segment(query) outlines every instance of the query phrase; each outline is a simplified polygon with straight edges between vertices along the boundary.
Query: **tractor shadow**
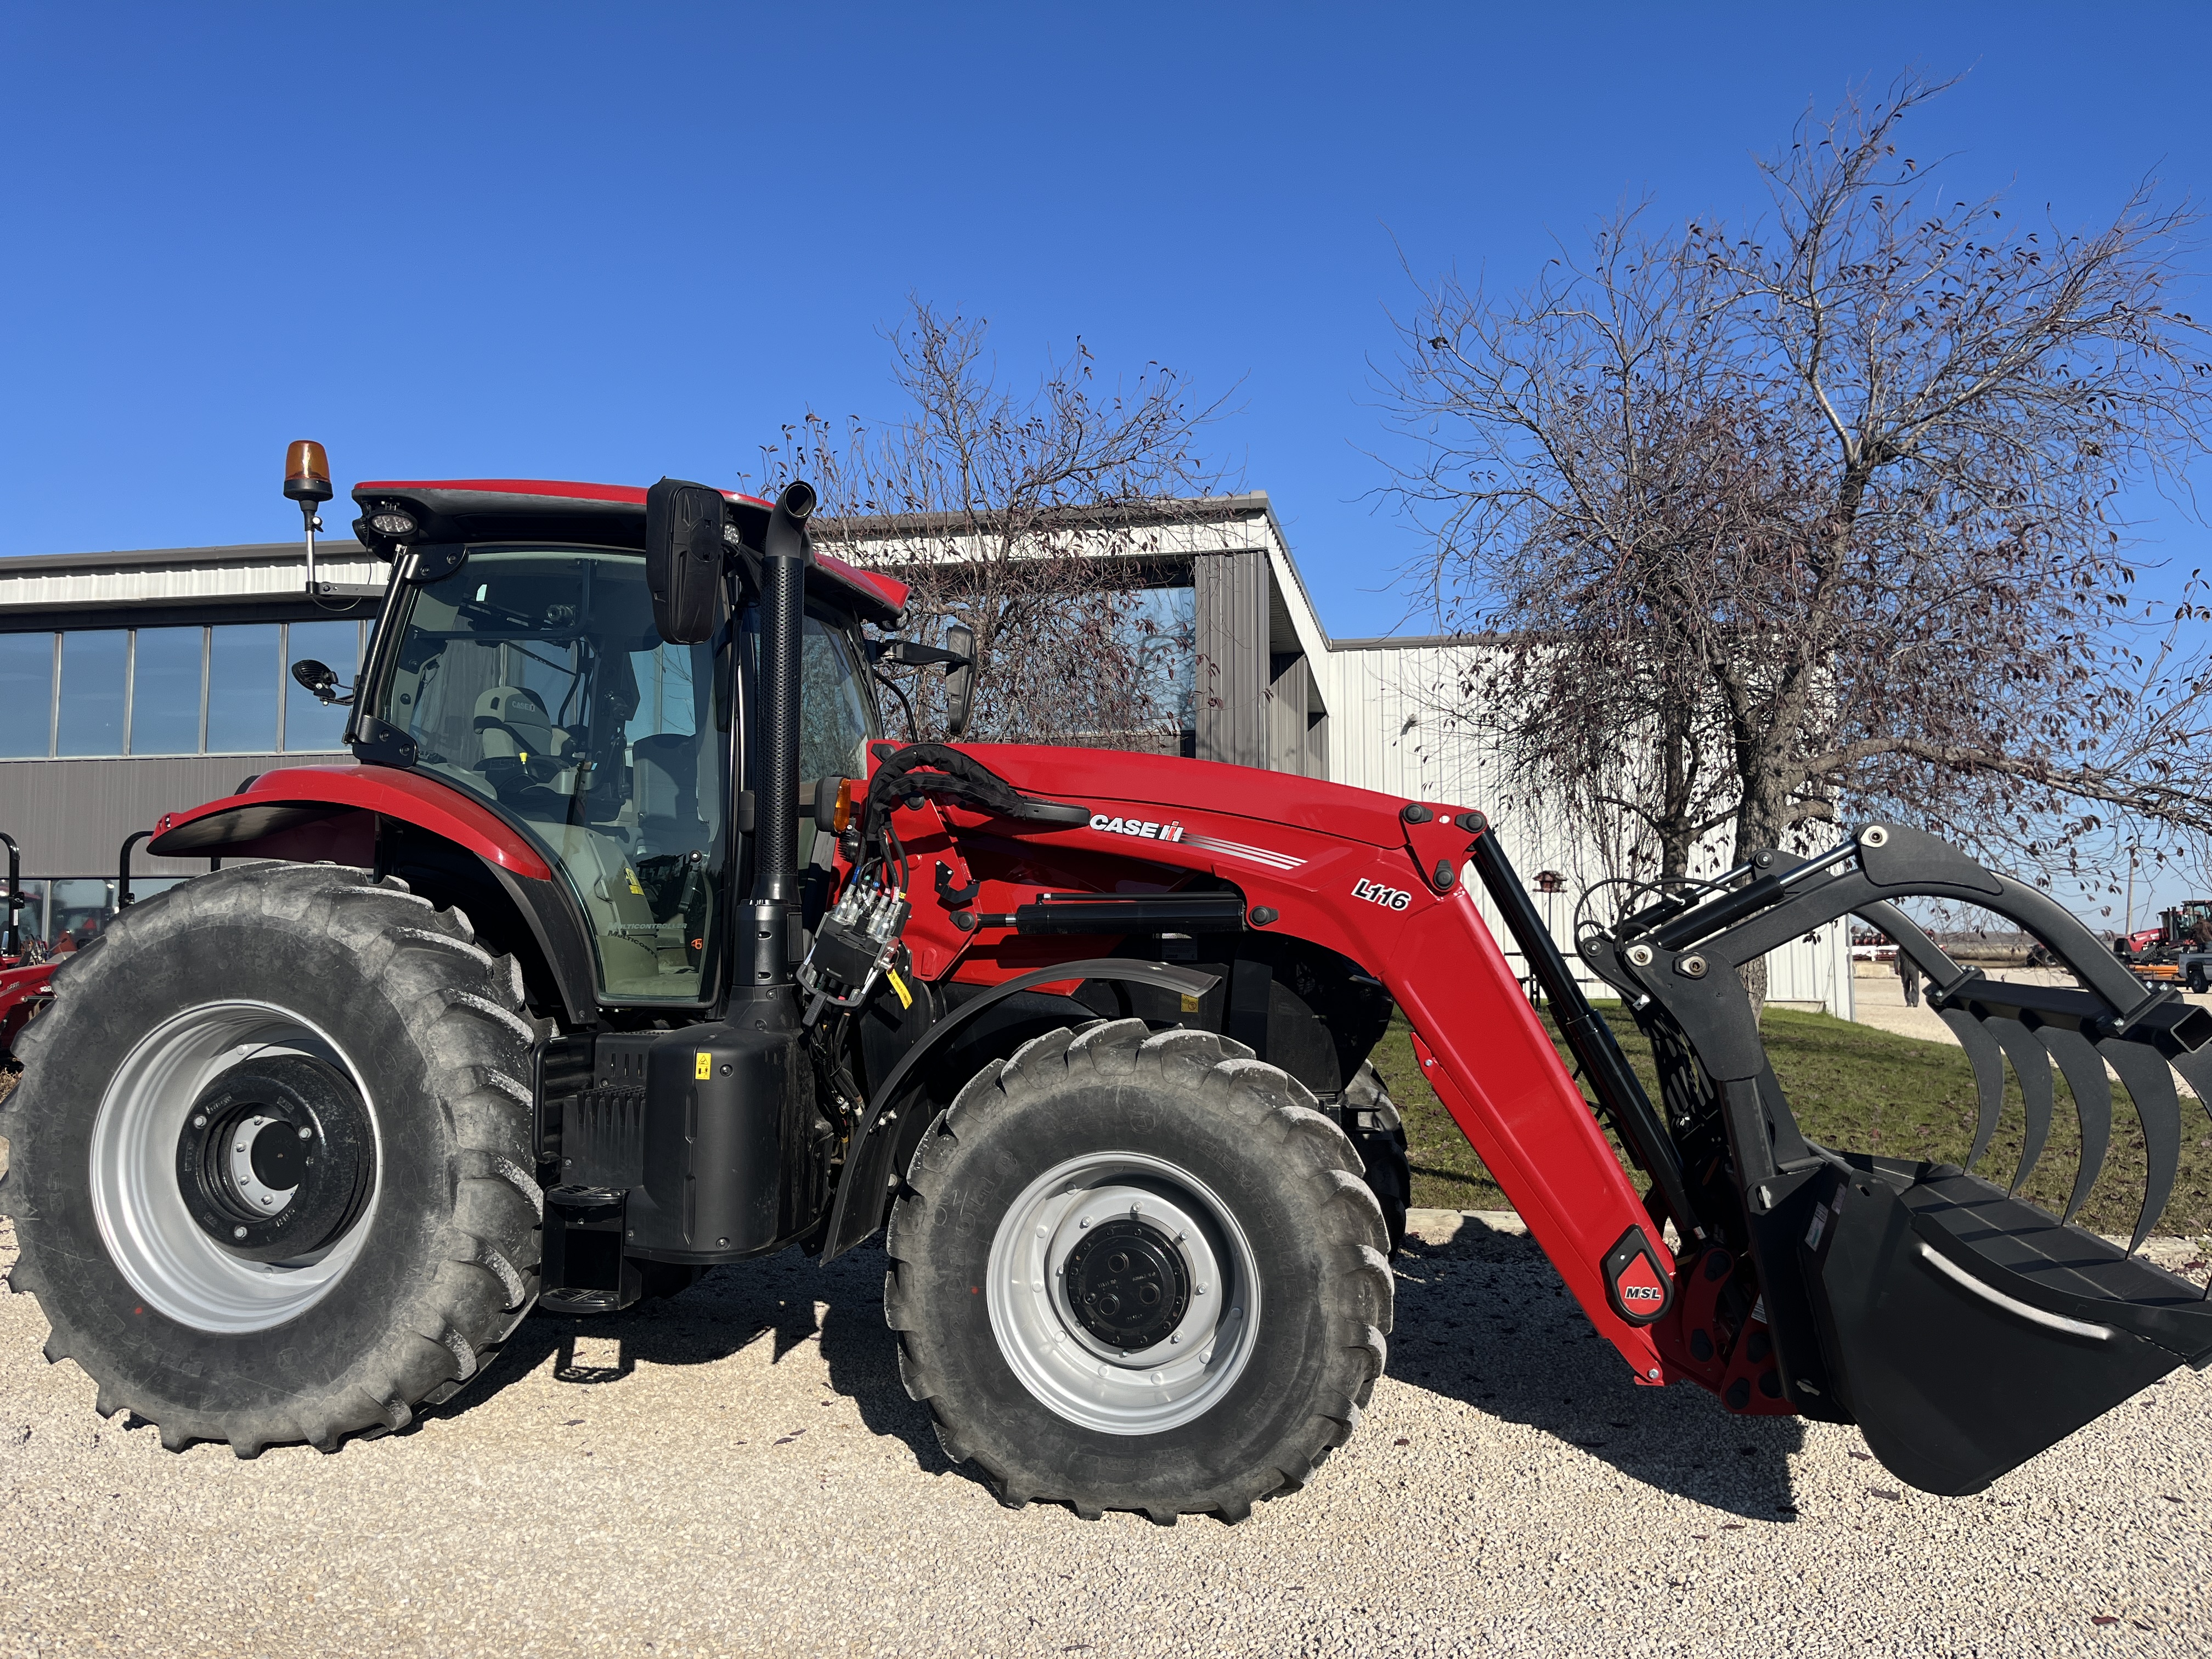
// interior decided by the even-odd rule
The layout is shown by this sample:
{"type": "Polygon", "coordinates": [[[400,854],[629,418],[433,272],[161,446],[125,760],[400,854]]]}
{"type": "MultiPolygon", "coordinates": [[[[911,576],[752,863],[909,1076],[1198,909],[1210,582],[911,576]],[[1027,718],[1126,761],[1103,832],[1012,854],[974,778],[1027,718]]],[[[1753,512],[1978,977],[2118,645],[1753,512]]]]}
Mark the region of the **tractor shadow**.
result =
{"type": "MultiPolygon", "coordinates": [[[[1396,1261],[1396,1309],[1387,1376],[1492,1417],[1531,1426],[1609,1464],[1631,1479],[1739,1516],[1769,1522],[1795,1518],[1787,1457],[1803,1445],[1803,1426],[1794,1418],[1734,1418],[1695,1385],[1638,1388],[1615,1350],[1596,1335],[1534,1241],[1466,1218],[1449,1243],[1410,1237],[1396,1261]]],[[[620,1313],[588,1318],[540,1312],[527,1317],[479,1378],[446,1405],[422,1409],[419,1419],[435,1421],[477,1408],[550,1362],[553,1380],[581,1389],[620,1383],[638,1367],[716,1364],[769,1336],[772,1364],[816,1343],[833,1389],[854,1403],[867,1430],[904,1443],[924,1474],[954,1473],[984,1485],[979,1470],[946,1459],[927,1408],[908,1398],[897,1373],[896,1339],[882,1321],[884,1255],[878,1237],[827,1267],[794,1249],[765,1261],[723,1266],[674,1297],[647,1299],[620,1313]]]]}
{"type": "Polygon", "coordinates": [[[1788,1522],[1796,1516],[1787,1458],[1804,1445],[1804,1425],[1794,1417],[1735,1418],[1695,1384],[1639,1388],[1616,1351],[1595,1333],[1534,1240],[1467,1216],[1448,1243],[1409,1236],[1396,1261],[1396,1304],[1387,1376],[1498,1419],[1528,1425],[1602,1460],[1632,1480],[1753,1521],[1788,1522]]]}
{"type": "Polygon", "coordinates": [[[659,1367],[714,1364],[770,1337],[770,1362],[778,1364],[809,1344],[818,1345],[832,1389],[854,1401],[868,1431],[903,1443],[927,1474],[955,1471],[980,1480],[972,1466],[955,1466],[943,1455],[928,1409],[908,1398],[897,1372],[896,1338],[883,1322],[883,1291],[886,1263],[879,1237],[825,1267],[795,1249],[765,1261],[724,1265],[674,1297],[647,1298],[619,1313],[585,1317],[538,1310],[526,1318],[479,1377],[448,1403],[417,1413],[425,1420],[450,1417],[478,1407],[548,1363],[555,1382],[582,1389],[619,1383],[641,1364],[659,1367]]]}

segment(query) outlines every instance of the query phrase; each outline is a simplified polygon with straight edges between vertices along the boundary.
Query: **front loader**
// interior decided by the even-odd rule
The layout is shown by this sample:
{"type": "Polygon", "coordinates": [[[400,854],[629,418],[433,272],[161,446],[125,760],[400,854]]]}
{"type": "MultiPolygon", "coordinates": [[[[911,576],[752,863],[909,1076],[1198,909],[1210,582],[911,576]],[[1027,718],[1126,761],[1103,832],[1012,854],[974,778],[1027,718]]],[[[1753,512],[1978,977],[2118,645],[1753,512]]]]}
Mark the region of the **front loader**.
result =
{"type": "MultiPolygon", "coordinates": [[[[2212,1316],[2191,1285],[2072,1224],[2111,1138],[2110,1067],[2136,1106],[2150,1162],[2138,1247],[2171,1191],[2180,1133],[2171,1071],[2212,1086],[2212,1016],[2140,984],[2050,902],[1903,825],[1875,824],[1810,862],[1761,852],[1724,879],[1584,928],[1577,946],[1650,1039],[1662,1084],[1651,1101],[1589,1004],[1480,811],[1207,763],[1090,750],[885,741],[873,696],[878,662],[944,668],[957,726],[975,672],[965,653],[890,637],[905,592],[813,548],[804,484],[769,504],[667,479],[652,489],[471,479],[360,484],[357,534],[392,570],[359,675],[296,664],[301,683],[349,708],[352,765],[287,769],[157,823],[149,851],[223,866],[135,906],[57,971],[0,1122],[14,1149],[0,1197],[60,1358],[92,1375],[102,1413],[136,1412],[173,1448],[221,1440],[240,1453],[398,1431],[476,1377],[532,1309],[595,1315],[794,1245],[830,1261],[884,1233],[886,1310],[907,1387],[1006,1499],[1242,1519],[1255,1499],[1298,1486],[1356,1427],[1383,1364],[1408,1182],[1402,1125],[1368,1057],[1396,1012],[1411,1024],[1417,1062],[1601,1334],[1644,1384],[1701,1383],[1727,1412],[1854,1421],[1899,1477],[1934,1492],[1972,1492],[2176,1365],[2212,1357],[2212,1316]],[[2012,1067],[2027,1100],[2028,1153],[2007,1188],[1957,1168],[1869,1158],[1808,1141],[1768,1067],[1738,968],[1847,915],[1900,941],[1977,1066],[1985,1146],[2012,1067]],[[2007,984],[1954,963],[1896,907],[1923,895],[2008,915],[2075,972],[2077,989],[2007,984]],[[2054,1060],[2072,1087],[2087,1158],[2063,1218],[2016,1196],[2049,1129],[2054,1060]],[[1466,884],[1474,872],[1543,988],[1576,1065],[1564,1065],[1466,884]]],[[[286,489],[310,517],[331,492],[319,448],[296,445],[286,489]]]]}

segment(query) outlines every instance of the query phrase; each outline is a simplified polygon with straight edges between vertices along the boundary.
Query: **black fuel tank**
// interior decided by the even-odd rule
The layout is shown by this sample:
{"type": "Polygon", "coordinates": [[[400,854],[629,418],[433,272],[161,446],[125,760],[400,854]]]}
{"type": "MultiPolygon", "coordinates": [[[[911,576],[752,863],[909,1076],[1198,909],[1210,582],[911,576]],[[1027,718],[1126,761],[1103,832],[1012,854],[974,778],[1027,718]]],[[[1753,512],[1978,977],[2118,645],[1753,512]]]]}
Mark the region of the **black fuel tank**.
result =
{"type": "Polygon", "coordinates": [[[804,1038],[786,995],[771,1002],[737,1006],[728,1021],[689,1027],[659,1037],[647,1055],[642,1186],[630,1190],[626,1223],[628,1251],[665,1261],[726,1261],[758,1251],[804,1229],[812,1181],[802,1165],[813,1161],[814,1088],[804,1038]]]}

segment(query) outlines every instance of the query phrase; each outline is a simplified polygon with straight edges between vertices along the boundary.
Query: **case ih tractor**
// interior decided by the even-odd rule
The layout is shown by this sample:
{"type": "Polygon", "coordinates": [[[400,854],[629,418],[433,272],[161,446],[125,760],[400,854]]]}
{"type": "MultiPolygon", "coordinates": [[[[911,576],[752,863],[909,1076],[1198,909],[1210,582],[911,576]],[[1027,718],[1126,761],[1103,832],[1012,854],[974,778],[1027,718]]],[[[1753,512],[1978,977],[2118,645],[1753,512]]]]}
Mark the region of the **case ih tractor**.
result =
{"type": "MultiPolygon", "coordinates": [[[[225,866],[131,908],[64,965],[18,1046],[27,1071],[0,1118],[14,1160],[0,1194],[52,1340],[97,1382],[99,1410],[149,1419],[169,1447],[225,1440],[239,1453],[395,1431],[477,1376],[532,1306],[591,1314],[681,1289],[711,1267],[799,1246],[831,1260],[885,1232],[885,1308],[908,1389],[1007,1499],[1241,1519],[1255,1500],[1297,1486],[1356,1428],[1384,1360],[1407,1176],[1395,1112],[1366,1060],[1395,1009],[1412,1024],[1417,1061],[1599,1332],[1644,1384],[1698,1383],[1730,1411],[1853,1421],[1899,1477],[1934,1493],[1970,1493],[2175,1367],[2212,1356],[2212,1316],[2192,1286],[2069,1223],[2103,1161],[2116,1072],[2140,1115],[2150,1170],[2137,1244],[2172,1188],[2180,1128],[2172,1067],[2212,1098],[2212,1016],[2141,984],[2051,901],[1908,827],[1875,823],[1810,862],[1766,851],[1694,891],[1643,895],[1577,944],[1651,1041],[1663,1086],[1650,1100],[1587,1002],[1480,811],[1207,763],[1095,750],[884,742],[871,663],[943,664],[956,715],[973,669],[959,654],[890,640],[903,590],[812,550],[804,484],[771,505],[665,479],[651,490],[506,481],[363,483],[357,533],[392,568],[370,653],[351,689],[312,662],[294,672],[350,708],[351,764],[283,769],[159,823],[149,850],[225,866]],[[1997,1124],[2008,1062],[2021,1080],[2032,1165],[2051,1120],[2054,1061],[2070,1083],[2087,1156],[2063,1218],[1960,1168],[1873,1158],[1807,1140],[1766,1062],[1739,967],[1846,915],[1899,942],[1979,1071],[1982,1144],[1997,1124]],[[2008,984],[1952,962],[1897,906],[1919,894],[1996,910],[2049,944],[2079,988],[2008,984]],[[1463,881],[1473,868],[1543,988],[1590,1098],[1562,1061],[1463,881]]],[[[313,514],[327,469],[308,451],[288,488],[313,514]]]]}

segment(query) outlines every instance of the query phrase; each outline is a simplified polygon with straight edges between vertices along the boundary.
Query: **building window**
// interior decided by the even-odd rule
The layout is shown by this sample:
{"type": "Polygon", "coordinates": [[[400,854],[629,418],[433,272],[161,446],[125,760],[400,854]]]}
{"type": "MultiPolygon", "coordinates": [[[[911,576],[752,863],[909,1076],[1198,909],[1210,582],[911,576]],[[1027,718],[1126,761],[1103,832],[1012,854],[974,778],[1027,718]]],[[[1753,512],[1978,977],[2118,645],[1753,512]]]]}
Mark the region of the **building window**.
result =
{"type": "Polygon", "coordinates": [[[120,756],[123,752],[129,652],[129,634],[120,630],[71,630],[62,635],[59,704],[55,754],[64,757],[120,756]]]}
{"type": "Polygon", "coordinates": [[[0,720],[0,758],[43,757],[50,753],[52,738],[53,689],[56,674],[56,635],[52,633],[0,633],[0,709],[7,712],[0,720]]]}
{"type": "Polygon", "coordinates": [[[216,626],[210,629],[206,753],[273,752],[278,745],[277,721],[281,678],[286,671],[281,659],[279,627],[272,623],[216,626]]]}
{"type": "Polygon", "coordinates": [[[1191,586],[1144,589],[1135,594],[1133,610],[1126,622],[1129,646],[1137,658],[1139,677],[1153,718],[1188,738],[1195,733],[1196,594],[1191,586]]]}
{"type": "Polygon", "coordinates": [[[346,621],[0,634],[0,760],[289,752],[331,752],[342,750],[347,709],[323,705],[289,678],[289,664],[308,657],[321,660],[349,682],[358,673],[366,623],[346,621]]]}
{"type": "Polygon", "coordinates": [[[307,659],[318,659],[334,671],[341,681],[351,685],[356,678],[362,625],[355,621],[294,623],[287,629],[288,637],[283,654],[285,702],[283,746],[288,751],[337,750],[343,748],[343,735],[349,709],[322,703],[289,676],[289,665],[307,659]]]}
{"type": "MultiPolygon", "coordinates": [[[[46,915],[48,884],[43,880],[25,879],[20,891],[27,902],[15,912],[15,925],[25,942],[34,939],[43,942],[47,939],[46,915]]],[[[8,924],[4,916],[0,915],[0,935],[3,935],[8,924]]],[[[0,881],[4,881],[4,861],[0,861],[0,881]]]]}
{"type": "Polygon", "coordinates": [[[198,753],[202,740],[201,723],[206,670],[206,629],[198,627],[136,629],[131,695],[131,752],[135,755],[178,755],[198,753]]]}

